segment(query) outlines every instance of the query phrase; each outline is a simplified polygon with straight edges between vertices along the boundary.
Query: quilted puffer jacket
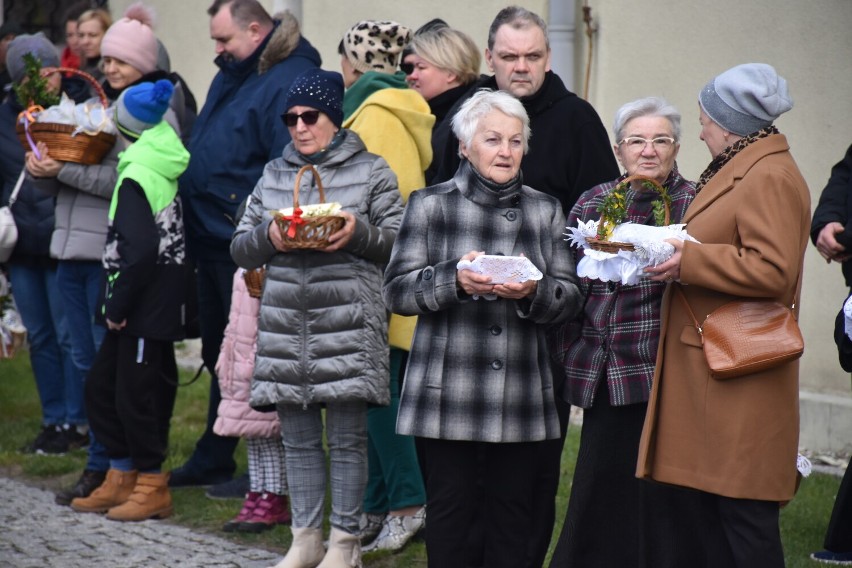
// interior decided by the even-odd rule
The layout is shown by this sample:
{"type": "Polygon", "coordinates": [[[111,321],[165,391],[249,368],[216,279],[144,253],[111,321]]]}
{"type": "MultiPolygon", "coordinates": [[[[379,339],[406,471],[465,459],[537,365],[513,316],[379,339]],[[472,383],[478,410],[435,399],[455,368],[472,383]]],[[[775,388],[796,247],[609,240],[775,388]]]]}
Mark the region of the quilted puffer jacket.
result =
{"type": "MultiPolygon", "coordinates": [[[[368,152],[358,135],[348,130],[342,142],[325,153],[317,165],[328,202],[338,202],[357,219],[353,237],[343,249],[330,253],[314,250],[298,249],[283,253],[277,251],[268,238],[271,210],[292,207],[297,171],[309,161],[288,143],[281,158],[268,163],[251,196],[231,242],[231,256],[240,267],[251,269],[266,264],[266,278],[261,301],[257,354],[251,401],[253,407],[280,402],[304,405],[321,402],[361,400],[380,405],[389,404],[389,381],[387,331],[387,312],[381,297],[383,271],[395,239],[403,210],[396,177],[384,159],[368,152]]],[[[303,175],[299,191],[299,204],[319,203],[319,193],[312,175],[303,175]]]]}
{"type": "Polygon", "coordinates": [[[254,367],[257,333],[257,323],[260,307],[260,300],[249,296],[243,277],[244,269],[238,269],[234,276],[230,313],[215,370],[218,378],[222,399],[218,408],[218,415],[214,425],[214,431],[217,435],[250,438],[277,438],[280,434],[280,422],[276,412],[259,412],[249,407],[250,388],[254,367]]]}

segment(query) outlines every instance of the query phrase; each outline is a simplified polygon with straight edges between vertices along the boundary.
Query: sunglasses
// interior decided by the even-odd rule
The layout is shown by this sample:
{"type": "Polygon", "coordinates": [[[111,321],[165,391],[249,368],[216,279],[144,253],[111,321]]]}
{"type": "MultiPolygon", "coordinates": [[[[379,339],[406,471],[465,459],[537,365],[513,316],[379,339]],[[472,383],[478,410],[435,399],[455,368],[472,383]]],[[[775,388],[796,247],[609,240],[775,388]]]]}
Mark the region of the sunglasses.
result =
{"type": "Polygon", "coordinates": [[[309,110],[311,111],[306,111],[300,114],[290,113],[286,113],[282,115],[283,122],[288,127],[295,127],[300,117],[306,126],[310,126],[316,124],[319,118],[320,111],[316,110],[309,110]]]}
{"type": "Polygon", "coordinates": [[[411,75],[413,73],[414,69],[414,64],[412,63],[406,63],[404,62],[399,64],[400,70],[407,75],[411,75]]]}

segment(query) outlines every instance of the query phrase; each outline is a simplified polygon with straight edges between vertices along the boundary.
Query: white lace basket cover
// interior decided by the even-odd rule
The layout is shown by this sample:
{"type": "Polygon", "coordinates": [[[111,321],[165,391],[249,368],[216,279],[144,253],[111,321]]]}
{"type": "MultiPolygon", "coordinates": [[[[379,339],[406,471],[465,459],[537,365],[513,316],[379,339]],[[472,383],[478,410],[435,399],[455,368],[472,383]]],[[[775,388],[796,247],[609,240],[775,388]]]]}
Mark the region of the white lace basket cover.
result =
{"type": "MultiPolygon", "coordinates": [[[[457,270],[468,269],[480,274],[489,275],[492,283],[497,284],[524,282],[530,280],[540,280],[543,276],[542,272],[536,268],[528,258],[519,256],[487,255],[481,255],[472,260],[462,260],[457,263],[457,270]]],[[[484,299],[493,300],[498,297],[492,293],[484,296],[484,299]]],[[[474,294],[474,300],[480,297],[474,294]]]]}
{"type": "Polygon", "coordinates": [[[620,282],[625,285],[636,285],[644,275],[644,268],[662,263],[673,255],[676,249],[664,239],[674,238],[684,241],[699,242],[687,234],[684,224],[675,224],[662,227],[635,224],[628,222],[616,226],[610,240],[634,244],[635,250],[612,253],[592,249],[586,239],[595,237],[597,233],[598,221],[592,220],[587,222],[578,221],[578,227],[567,227],[566,239],[570,244],[584,249],[584,256],[577,265],[578,276],[605,281],[620,282]]]}

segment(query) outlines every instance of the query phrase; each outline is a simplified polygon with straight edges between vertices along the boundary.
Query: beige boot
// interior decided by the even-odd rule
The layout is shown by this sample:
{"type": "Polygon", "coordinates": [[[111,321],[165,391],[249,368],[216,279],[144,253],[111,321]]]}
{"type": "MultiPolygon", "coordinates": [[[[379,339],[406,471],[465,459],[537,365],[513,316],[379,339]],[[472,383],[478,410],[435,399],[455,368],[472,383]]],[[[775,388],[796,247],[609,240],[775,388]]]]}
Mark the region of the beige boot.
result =
{"type": "Polygon", "coordinates": [[[329,547],[322,561],[316,568],[362,568],[361,557],[360,539],[358,535],[348,533],[332,526],[329,543],[329,547]]]}
{"type": "Polygon", "coordinates": [[[173,511],[172,500],[168,485],[169,472],[162,473],[139,473],[133,490],[126,502],[109,510],[106,515],[108,519],[119,521],[140,521],[153,518],[164,518],[170,516],[173,511]]]}
{"type": "Polygon", "coordinates": [[[322,560],[325,553],[325,550],[322,544],[322,533],[321,529],[307,527],[305,528],[291,528],[293,538],[291,546],[284,558],[272,568],[315,568],[322,560]]]}
{"type": "Polygon", "coordinates": [[[79,512],[91,512],[102,513],[107,511],[111,508],[122,504],[127,501],[136,483],[137,471],[122,471],[114,469],[108,469],[104,482],[87,497],[74,498],[71,503],[72,509],[79,512]]]}

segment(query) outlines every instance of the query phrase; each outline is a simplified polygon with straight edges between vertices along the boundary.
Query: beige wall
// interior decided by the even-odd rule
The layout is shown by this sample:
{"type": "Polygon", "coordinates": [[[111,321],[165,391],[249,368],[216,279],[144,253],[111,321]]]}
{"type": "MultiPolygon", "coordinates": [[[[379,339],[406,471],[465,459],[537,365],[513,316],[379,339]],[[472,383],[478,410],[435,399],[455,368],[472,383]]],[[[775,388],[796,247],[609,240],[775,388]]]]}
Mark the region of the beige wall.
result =
{"type": "MultiPolygon", "coordinates": [[[[655,0],[639,3],[616,0],[588,0],[597,26],[589,97],[609,130],[615,110],[628,100],[652,94],[665,96],[683,112],[683,142],[679,162],[683,175],[695,180],[710,160],[705,145],[698,140],[697,93],[710,78],[733,65],[753,60],[771,63],[787,80],[796,106],[776,123],[791,141],[792,151],[810,185],[814,207],[831,168],[852,141],[852,112],[848,111],[852,84],[852,7],[850,0],[717,0],[713,2],[685,2],[681,0],[655,0]]],[[[485,0],[471,2],[447,1],[362,0],[345,3],[338,0],[304,0],[303,4],[303,32],[321,52],[326,69],[338,69],[337,43],[345,30],[358,19],[394,19],[415,28],[438,15],[469,34],[484,49],[490,20],[506,2],[485,0]]],[[[831,333],[834,316],[845,293],[838,264],[826,265],[809,246],[805,271],[802,325],[807,344],[802,364],[802,388],[849,393],[849,377],[838,368],[831,333]]],[[[215,70],[206,12],[210,0],[149,0],[159,13],[157,32],[171,53],[173,68],[182,73],[201,102],[215,70]]],[[[577,29],[576,76],[572,82],[580,93],[585,66],[583,29],[577,29]]],[[[547,0],[520,2],[547,17],[547,0]]],[[[113,12],[119,16],[131,0],[112,0],[113,12]]],[[[277,3],[268,0],[263,3],[271,10],[277,3]]],[[[578,27],[583,22],[577,7],[578,27]]]]}

